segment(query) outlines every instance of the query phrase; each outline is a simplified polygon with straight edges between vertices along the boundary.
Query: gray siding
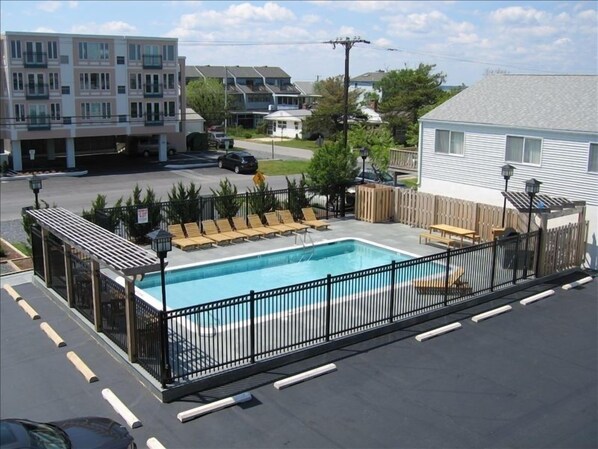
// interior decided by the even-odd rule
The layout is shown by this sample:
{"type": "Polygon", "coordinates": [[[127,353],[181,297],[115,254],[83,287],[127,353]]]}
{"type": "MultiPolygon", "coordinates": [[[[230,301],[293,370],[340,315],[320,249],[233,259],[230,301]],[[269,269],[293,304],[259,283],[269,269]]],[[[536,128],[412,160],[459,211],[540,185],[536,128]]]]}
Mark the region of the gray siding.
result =
{"type": "Polygon", "coordinates": [[[523,191],[525,179],[535,178],[542,182],[541,192],[548,195],[586,201],[590,205],[598,205],[598,174],[587,172],[589,142],[598,142],[598,134],[569,133],[546,131],[526,131],[504,128],[470,125],[421,122],[422,129],[421,156],[421,177],[461,184],[466,188],[481,187],[501,191],[504,187],[504,181],[500,173],[501,166],[505,164],[506,135],[530,136],[542,139],[542,153],[540,167],[510,162],[516,167],[514,176],[509,183],[509,190],[523,191]],[[465,132],[465,150],[463,156],[434,153],[435,129],[444,129],[465,132]]]}

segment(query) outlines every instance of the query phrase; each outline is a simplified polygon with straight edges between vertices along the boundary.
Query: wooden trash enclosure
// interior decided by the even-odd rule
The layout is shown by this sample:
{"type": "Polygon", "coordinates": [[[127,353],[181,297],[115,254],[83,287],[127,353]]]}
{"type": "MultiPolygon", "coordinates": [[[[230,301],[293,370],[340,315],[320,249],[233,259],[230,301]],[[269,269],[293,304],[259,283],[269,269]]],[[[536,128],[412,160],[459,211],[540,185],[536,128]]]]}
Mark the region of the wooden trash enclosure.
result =
{"type": "Polygon", "coordinates": [[[390,186],[375,184],[364,184],[356,186],[356,192],[355,213],[356,219],[373,223],[384,222],[391,221],[393,216],[393,209],[394,189],[390,186]]]}

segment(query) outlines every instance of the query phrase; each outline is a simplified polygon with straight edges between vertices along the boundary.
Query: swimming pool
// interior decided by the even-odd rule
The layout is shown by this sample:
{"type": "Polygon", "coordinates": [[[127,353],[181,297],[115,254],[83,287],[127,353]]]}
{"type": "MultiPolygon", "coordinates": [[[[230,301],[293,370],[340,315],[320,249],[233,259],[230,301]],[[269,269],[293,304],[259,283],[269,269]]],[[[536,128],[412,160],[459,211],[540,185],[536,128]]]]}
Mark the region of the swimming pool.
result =
{"type": "MultiPolygon", "coordinates": [[[[212,302],[247,294],[250,290],[263,291],[323,278],[329,274],[336,275],[357,271],[412,259],[417,256],[359,239],[339,239],[333,241],[229,259],[167,270],[165,274],[167,306],[170,310],[212,302]]],[[[160,273],[152,273],[136,284],[137,288],[154,298],[161,298],[160,273]]],[[[161,301],[149,301],[159,305],[161,301]]]]}

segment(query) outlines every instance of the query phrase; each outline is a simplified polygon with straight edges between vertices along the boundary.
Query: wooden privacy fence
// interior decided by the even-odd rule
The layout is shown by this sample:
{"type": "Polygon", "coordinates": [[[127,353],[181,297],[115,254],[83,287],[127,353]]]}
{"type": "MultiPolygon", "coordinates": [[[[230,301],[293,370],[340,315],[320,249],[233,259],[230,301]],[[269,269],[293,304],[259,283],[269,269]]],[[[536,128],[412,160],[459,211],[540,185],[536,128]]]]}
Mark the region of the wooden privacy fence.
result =
{"type": "MultiPolygon", "coordinates": [[[[441,223],[473,230],[481,237],[482,241],[492,241],[492,228],[501,228],[503,208],[480,203],[419,192],[412,189],[395,189],[393,209],[394,221],[414,227],[426,229],[431,225],[441,223]]],[[[527,232],[527,216],[514,210],[507,208],[505,216],[505,227],[511,227],[520,232],[527,232]]],[[[536,228],[532,222],[532,231],[536,228]]]]}
{"type": "Polygon", "coordinates": [[[365,184],[356,186],[355,215],[356,219],[374,223],[391,221],[393,214],[393,196],[394,198],[393,187],[375,184],[365,184]]]}
{"type": "Polygon", "coordinates": [[[585,258],[585,249],[587,237],[587,230],[589,226],[589,222],[585,222],[573,223],[543,231],[541,246],[540,259],[538,263],[538,276],[544,276],[581,266],[585,258]]]}

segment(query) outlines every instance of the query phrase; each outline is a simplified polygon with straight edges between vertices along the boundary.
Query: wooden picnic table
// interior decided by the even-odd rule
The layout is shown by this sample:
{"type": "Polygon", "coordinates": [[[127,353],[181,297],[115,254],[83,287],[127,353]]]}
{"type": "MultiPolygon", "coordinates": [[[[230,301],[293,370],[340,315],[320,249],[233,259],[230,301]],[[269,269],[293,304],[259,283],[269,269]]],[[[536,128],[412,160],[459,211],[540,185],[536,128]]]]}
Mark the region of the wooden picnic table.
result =
{"type": "Polygon", "coordinates": [[[445,224],[437,224],[429,226],[430,233],[439,232],[442,237],[454,238],[455,237],[459,238],[462,246],[465,238],[470,239],[474,242],[479,241],[479,237],[475,231],[467,229],[445,224]]]}

